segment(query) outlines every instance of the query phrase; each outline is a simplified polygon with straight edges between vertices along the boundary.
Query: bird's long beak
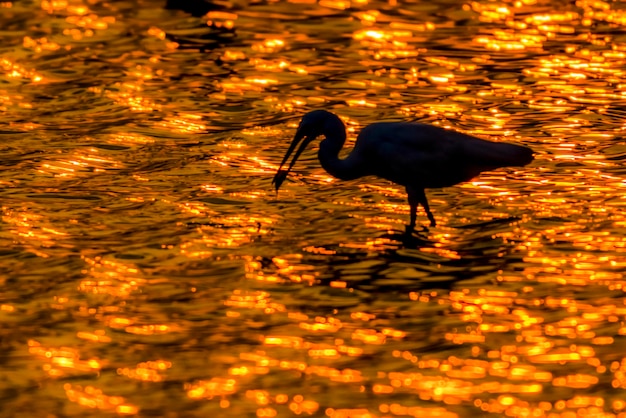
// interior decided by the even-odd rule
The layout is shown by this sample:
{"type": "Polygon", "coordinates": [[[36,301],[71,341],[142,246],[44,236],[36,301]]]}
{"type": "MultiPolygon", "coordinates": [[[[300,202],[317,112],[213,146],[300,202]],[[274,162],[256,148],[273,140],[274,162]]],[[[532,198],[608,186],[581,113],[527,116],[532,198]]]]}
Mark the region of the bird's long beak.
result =
{"type": "Polygon", "coordinates": [[[278,190],[286,178],[289,172],[292,168],[299,157],[306,147],[315,137],[307,136],[298,130],[287,151],[281,163],[277,172],[272,181],[275,186],[276,192],[278,190]],[[294,150],[301,141],[302,141],[291,162],[287,170],[284,170],[283,167],[289,157],[294,150]]]}

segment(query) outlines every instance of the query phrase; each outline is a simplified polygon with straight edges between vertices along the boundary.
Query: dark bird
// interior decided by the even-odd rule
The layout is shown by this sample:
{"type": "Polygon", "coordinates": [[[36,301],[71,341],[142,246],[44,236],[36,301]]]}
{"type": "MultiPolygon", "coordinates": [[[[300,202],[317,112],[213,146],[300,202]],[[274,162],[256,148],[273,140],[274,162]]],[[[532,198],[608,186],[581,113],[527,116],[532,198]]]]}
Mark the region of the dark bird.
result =
{"type": "Polygon", "coordinates": [[[451,186],[471,179],[483,172],[509,166],[525,166],[533,160],[533,151],[527,147],[513,144],[492,142],[461,133],[426,124],[397,122],[381,122],[368,125],[359,133],[353,151],[344,160],[338,157],[346,139],[346,127],[337,115],[323,110],[316,110],[305,114],[272,182],[278,190],[299,157],[308,144],[320,135],[326,137],[320,143],[318,157],[323,168],[331,175],[344,181],[371,175],[380,177],[406,187],[410,209],[410,223],[407,227],[407,233],[414,231],[418,205],[422,205],[432,226],[437,225],[424,192],[426,188],[439,188],[451,186]],[[300,145],[287,169],[283,169],[284,164],[301,141],[300,145]]]}

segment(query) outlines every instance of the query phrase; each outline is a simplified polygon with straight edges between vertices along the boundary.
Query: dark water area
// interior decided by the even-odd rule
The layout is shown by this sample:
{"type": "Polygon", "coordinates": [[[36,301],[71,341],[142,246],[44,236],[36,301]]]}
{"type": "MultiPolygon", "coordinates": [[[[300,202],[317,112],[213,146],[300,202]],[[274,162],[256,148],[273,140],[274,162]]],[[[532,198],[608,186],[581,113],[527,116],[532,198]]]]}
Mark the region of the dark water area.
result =
{"type": "MultiPolygon", "coordinates": [[[[239,416],[416,417],[626,417],[626,297],[624,293],[626,258],[626,139],[626,3],[602,1],[378,1],[362,0],[224,1],[199,11],[166,1],[17,1],[0,4],[0,416],[69,417],[129,415],[175,417],[239,416]],[[403,239],[409,212],[404,188],[374,177],[339,182],[321,169],[314,145],[304,153],[277,195],[270,183],[304,113],[317,108],[337,113],[348,127],[348,149],[364,126],[377,121],[420,121],[488,139],[523,144],[535,150],[535,161],[527,166],[496,170],[454,187],[426,191],[438,225],[403,239]]],[[[417,223],[429,224],[421,211],[417,223]]]]}

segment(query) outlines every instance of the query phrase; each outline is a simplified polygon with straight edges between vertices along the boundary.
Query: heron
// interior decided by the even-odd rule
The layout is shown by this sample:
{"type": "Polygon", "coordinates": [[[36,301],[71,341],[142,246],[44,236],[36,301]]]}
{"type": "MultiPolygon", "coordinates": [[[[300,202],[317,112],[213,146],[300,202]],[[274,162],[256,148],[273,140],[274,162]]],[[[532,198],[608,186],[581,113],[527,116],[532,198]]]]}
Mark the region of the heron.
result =
{"type": "Polygon", "coordinates": [[[407,234],[415,230],[418,205],[422,206],[432,227],[436,226],[436,221],[432,213],[424,189],[449,187],[472,179],[483,172],[511,166],[525,166],[533,160],[533,151],[525,146],[514,144],[489,141],[466,134],[432,125],[412,122],[375,122],[363,128],[359,134],[353,149],[346,158],[340,159],[339,154],[346,140],[346,128],[339,116],[324,110],[314,110],[303,116],[292,141],[272,181],[277,193],[283,182],[301,154],[312,141],[320,136],[325,136],[319,145],[318,158],[322,166],[330,175],[341,180],[351,180],[367,176],[376,176],[405,187],[410,209],[410,222],[406,229],[407,234]],[[286,170],[282,168],[299,143],[300,145],[286,170]]]}

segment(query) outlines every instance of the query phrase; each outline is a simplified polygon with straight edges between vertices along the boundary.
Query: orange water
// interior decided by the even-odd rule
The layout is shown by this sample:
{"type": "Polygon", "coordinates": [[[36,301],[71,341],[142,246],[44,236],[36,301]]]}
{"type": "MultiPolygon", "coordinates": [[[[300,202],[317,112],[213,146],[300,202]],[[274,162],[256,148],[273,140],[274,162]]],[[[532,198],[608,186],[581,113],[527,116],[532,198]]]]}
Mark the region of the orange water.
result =
{"type": "Polygon", "coordinates": [[[236,416],[421,417],[626,417],[626,297],[624,293],[626,257],[626,142],[626,9],[623,3],[599,1],[422,1],[314,0],[230,2],[202,17],[163,8],[163,1],[110,2],[46,1],[0,2],[0,401],[0,416],[69,417],[124,415],[182,417],[236,416]],[[536,150],[536,160],[528,167],[497,170],[458,186],[426,192],[439,225],[403,241],[409,211],[403,188],[374,178],[343,182],[330,178],[318,164],[314,147],[303,155],[277,197],[270,183],[301,116],[316,107],[334,111],[349,127],[348,148],[362,127],[375,121],[419,121],[453,128],[486,138],[524,144],[536,150]]]}

